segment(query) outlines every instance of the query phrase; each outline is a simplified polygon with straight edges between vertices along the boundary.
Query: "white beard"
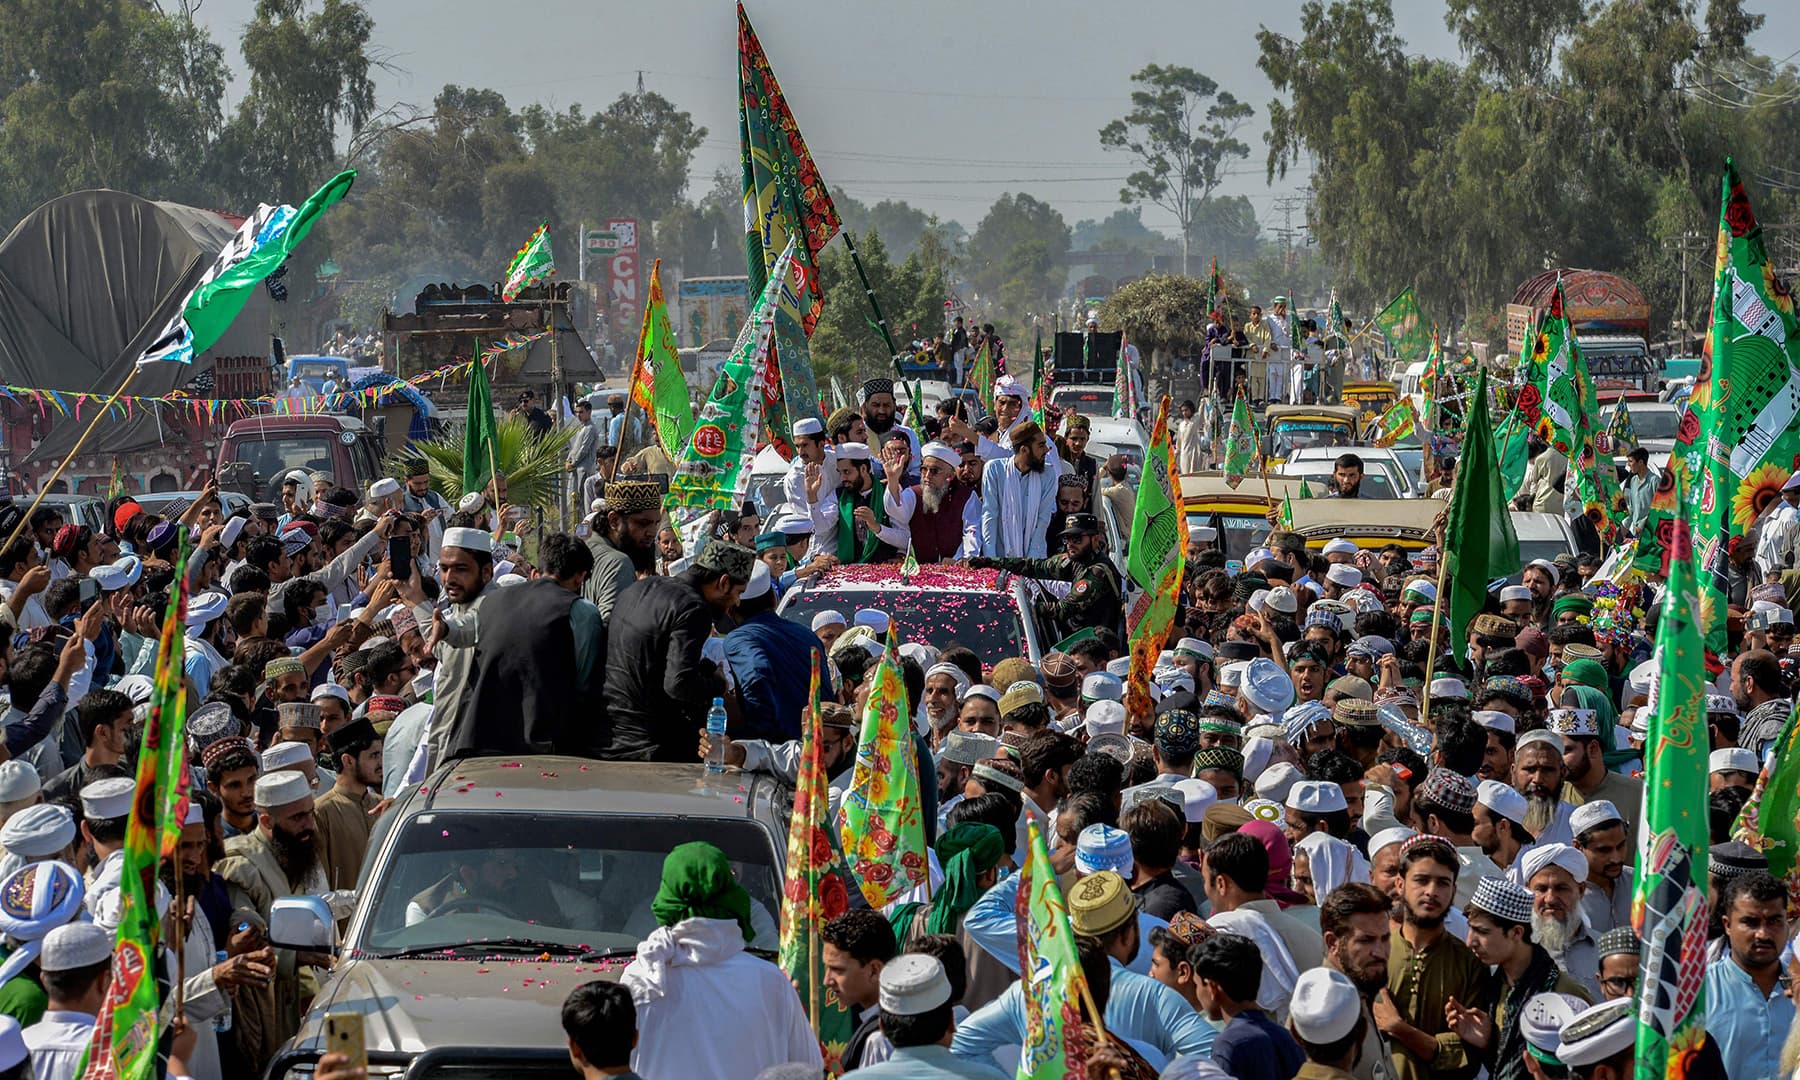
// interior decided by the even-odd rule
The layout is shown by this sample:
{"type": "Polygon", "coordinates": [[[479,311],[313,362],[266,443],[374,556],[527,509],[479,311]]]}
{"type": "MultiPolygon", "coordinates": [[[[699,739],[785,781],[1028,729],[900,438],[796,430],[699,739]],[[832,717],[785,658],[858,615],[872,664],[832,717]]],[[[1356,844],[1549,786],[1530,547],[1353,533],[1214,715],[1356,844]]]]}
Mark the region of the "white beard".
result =
{"type": "Polygon", "coordinates": [[[1581,928],[1581,916],[1578,912],[1566,922],[1534,912],[1532,919],[1533,939],[1549,953],[1560,960],[1581,928]]]}
{"type": "Polygon", "coordinates": [[[1552,797],[1528,797],[1528,808],[1524,826],[1534,837],[1539,836],[1555,821],[1561,798],[1552,797]]]}
{"type": "Polygon", "coordinates": [[[920,499],[924,512],[932,514],[939,512],[948,489],[948,485],[935,488],[927,484],[922,484],[920,488],[920,499]]]}

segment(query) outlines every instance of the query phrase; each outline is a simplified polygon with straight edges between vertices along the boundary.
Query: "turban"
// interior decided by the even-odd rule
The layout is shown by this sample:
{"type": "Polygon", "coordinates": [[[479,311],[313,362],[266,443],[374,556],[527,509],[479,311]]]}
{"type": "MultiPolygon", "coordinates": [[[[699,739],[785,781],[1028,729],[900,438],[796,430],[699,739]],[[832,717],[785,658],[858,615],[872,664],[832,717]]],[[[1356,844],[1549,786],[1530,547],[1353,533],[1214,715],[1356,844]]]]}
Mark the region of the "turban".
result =
{"type": "Polygon", "coordinates": [[[976,880],[980,874],[997,866],[1006,853],[1004,837],[993,825],[967,820],[951,828],[938,838],[935,849],[944,872],[944,883],[934,897],[927,923],[927,931],[932,934],[953,934],[957,932],[964,914],[983,893],[976,880]]]}
{"type": "Polygon", "coordinates": [[[676,846],[665,859],[660,882],[651,904],[653,913],[661,926],[670,926],[689,918],[736,919],[747,942],[752,936],[750,896],[735,879],[725,854],[717,846],[698,840],[676,846]]]}
{"type": "Polygon", "coordinates": [[[1534,846],[1521,854],[1521,870],[1524,882],[1528,884],[1540,871],[1550,866],[1557,866],[1567,871],[1578,884],[1586,881],[1588,876],[1588,861],[1585,855],[1569,844],[1555,843],[1534,846]]]}
{"type": "Polygon", "coordinates": [[[1551,605],[1551,613],[1553,617],[1565,611],[1571,611],[1580,616],[1586,616],[1591,615],[1593,608],[1593,600],[1584,594],[1578,593],[1569,593],[1557,598],[1551,605]]]}

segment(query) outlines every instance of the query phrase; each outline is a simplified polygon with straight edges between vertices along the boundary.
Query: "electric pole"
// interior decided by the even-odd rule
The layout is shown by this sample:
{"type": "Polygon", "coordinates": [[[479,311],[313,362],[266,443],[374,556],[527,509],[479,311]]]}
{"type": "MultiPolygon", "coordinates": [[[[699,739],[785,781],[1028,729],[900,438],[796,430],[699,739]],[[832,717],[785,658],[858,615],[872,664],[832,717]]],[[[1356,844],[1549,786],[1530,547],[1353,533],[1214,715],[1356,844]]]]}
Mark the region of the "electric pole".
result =
{"type": "Polygon", "coordinates": [[[1661,245],[1664,250],[1679,250],[1681,261],[1678,323],[1681,329],[1681,343],[1683,356],[1688,354],[1691,327],[1688,318],[1689,253],[1706,249],[1708,237],[1696,230],[1686,230],[1680,236],[1662,238],[1661,245]]]}

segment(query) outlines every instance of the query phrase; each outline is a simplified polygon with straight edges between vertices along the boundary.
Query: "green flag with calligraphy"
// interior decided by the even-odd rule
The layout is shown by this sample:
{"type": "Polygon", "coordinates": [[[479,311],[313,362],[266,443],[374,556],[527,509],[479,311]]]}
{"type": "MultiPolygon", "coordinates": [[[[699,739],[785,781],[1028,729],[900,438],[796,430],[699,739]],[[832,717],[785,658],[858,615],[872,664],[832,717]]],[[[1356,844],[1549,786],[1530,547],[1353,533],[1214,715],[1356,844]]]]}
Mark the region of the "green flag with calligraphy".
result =
{"type": "Polygon", "coordinates": [[[1430,350],[1431,336],[1426,327],[1413,290],[1408,286],[1374,317],[1374,324],[1387,338],[1403,361],[1411,362],[1424,358],[1430,350]]]}
{"type": "Polygon", "coordinates": [[[1257,436],[1247,401],[1240,389],[1234,405],[1226,438],[1226,451],[1223,469],[1225,481],[1229,487],[1236,489],[1252,466],[1256,456],[1257,436]]]}

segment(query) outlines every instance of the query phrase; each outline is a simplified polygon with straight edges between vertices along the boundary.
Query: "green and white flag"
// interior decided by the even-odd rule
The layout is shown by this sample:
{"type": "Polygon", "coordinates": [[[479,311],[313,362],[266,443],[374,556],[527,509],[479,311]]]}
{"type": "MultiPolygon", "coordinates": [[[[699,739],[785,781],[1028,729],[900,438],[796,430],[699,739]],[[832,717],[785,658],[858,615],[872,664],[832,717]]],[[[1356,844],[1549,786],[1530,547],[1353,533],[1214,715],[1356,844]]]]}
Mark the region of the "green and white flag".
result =
{"type": "Polygon", "coordinates": [[[1431,336],[1426,327],[1412,288],[1408,287],[1393,299],[1373,320],[1375,326],[1389,339],[1401,359],[1409,362],[1424,358],[1431,347],[1431,336]]]}
{"type": "Polygon", "coordinates": [[[1257,435],[1247,402],[1240,389],[1234,405],[1226,440],[1227,444],[1223,469],[1225,480],[1228,486],[1235,489],[1242,481],[1254,462],[1257,446],[1257,435]]]}
{"type": "Polygon", "coordinates": [[[525,287],[550,279],[555,274],[555,268],[546,221],[538,227],[514,256],[510,262],[502,289],[502,299],[510,304],[525,287]]]}

